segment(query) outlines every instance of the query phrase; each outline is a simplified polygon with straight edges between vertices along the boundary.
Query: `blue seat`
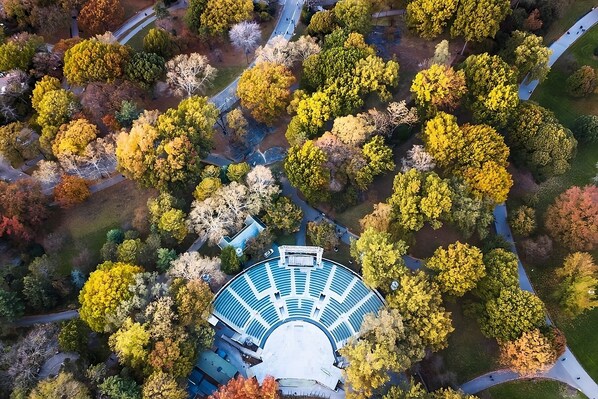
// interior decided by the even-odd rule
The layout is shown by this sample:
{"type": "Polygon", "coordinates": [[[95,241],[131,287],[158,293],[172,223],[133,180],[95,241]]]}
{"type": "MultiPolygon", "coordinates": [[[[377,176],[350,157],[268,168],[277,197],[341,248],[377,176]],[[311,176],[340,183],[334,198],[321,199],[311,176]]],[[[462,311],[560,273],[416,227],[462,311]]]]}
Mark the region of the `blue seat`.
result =
{"type": "Polygon", "coordinates": [[[277,264],[271,264],[270,269],[272,273],[276,287],[276,289],[280,292],[281,296],[287,296],[291,294],[291,283],[290,270],[286,268],[281,267],[277,264]]]}
{"type": "Polygon", "coordinates": [[[264,263],[248,270],[247,274],[250,278],[253,284],[260,293],[266,290],[271,287],[267,272],[266,272],[264,263]]]}
{"type": "Polygon", "coordinates": [[[218,310],[220,314],[221,314],[239,328],[242,328],[250,317],[250,313],[246,309],[228,290],[225,290],[219,294],[214,304],[214,308],[218,310]]]}
{"type": "Polygon", "coordinates": [[[246,333],[256,338],[257,342],[261,342],[262,339],[266,331],[266,327],[261,324],[260,322],[255,319],[253,319],[249,325],[249,326],[246,333]]]}
{"type": "Polygon", "coordinates": [[[332,291],[339,295],[343,295],[349,285],[356,277],[346,269],[339,267],[337,267],[332,281],[330,287],[332,291]]]}
{"type": "Polygon", "coordinates": [[[305,291],[306,277],[306,273],[301,271],[297,269],[294,269],[295,283],[295,291],[297,295],[302,295],[305,291]]]}

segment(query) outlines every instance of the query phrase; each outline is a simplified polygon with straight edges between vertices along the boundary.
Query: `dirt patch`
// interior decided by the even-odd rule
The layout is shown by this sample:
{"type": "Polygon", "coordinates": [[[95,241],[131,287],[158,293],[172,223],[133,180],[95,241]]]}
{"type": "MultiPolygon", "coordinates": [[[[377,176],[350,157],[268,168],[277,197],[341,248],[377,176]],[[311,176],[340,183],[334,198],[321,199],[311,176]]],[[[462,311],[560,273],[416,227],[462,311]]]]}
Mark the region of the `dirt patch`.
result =
{"type": "Polygon", "coordinates": [[[271,132],[266,135],[263,141],[259,144],[258,149],[263,152],[270,148],[275,147],[280,147],[288,149],[290,146],[285,136],[288,124],[290,120],[290,116],[284,114],[283,118],[279,119],[276,123],[275,129],[271,132]]]}

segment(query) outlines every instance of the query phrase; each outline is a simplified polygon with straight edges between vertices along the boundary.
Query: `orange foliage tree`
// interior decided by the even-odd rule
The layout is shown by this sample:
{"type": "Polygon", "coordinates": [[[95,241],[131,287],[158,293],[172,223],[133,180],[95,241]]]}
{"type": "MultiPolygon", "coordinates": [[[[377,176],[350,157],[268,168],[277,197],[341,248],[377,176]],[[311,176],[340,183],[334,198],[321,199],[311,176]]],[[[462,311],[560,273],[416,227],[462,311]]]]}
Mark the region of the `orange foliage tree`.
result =
{"type": "Polygon", "coordinates": [[[67,208],[86,200],[91,194],[86,180],[78,176],[68,175],[63,175],[60,183],[54,188],[54,198],[62,208],[67,208]]]}
{"type": "Polygon", "coordinates": [[[550,338],[543,335],[538,328],[525,333],[518,339],[500,344],[500,363],[504,366],[508,367],[522,375],[532,375],[538,372],[548,369],[557,360],[557,353],[550,338]]]}
{"type": "Polygon", "coordinates": [[[121,24],[124,19],[124,8],[121,3],[121,0],[90,0],[81,10],[79,17],[81,25],[89,34],[102,34],[111,29],[121,24]]]}
{"type": "Polygon", "coordinates": [[[546,227],[552,237],[568,248],[575,251],[590,251],[598,247],[598,187],[589,185],[582,188],[575,186],[570,188],[565,192],[558,196],[554,203],[546,210],[545,223],[546,227]]]}
{"type": "Polygon", "coordinates": [[[227,384],[220,387],[218,391],[208,398],[211,399],[279,399],[278,385],[274,378],[270,376],[266,377],[263,381],[261,387],[255,378],[246,379],[239,375],[236,379],[232,379],[227,384]]]}

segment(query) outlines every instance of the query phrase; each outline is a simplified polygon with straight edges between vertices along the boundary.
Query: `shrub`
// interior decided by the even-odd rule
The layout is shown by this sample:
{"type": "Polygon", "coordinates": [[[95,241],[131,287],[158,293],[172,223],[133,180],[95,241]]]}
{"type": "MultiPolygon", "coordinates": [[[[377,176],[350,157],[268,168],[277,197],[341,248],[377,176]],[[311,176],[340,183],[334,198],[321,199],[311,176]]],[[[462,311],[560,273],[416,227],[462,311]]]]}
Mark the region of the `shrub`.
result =
{"type": "Polygon", "coordinates": [[[553,248],[552,240],[547,235],[542,235],[534,239],[527,239],[523,241],[521,245],[525,259],[530,262],[535,263],[540,263],[546,261],[549,257],[552,252],[553,248]]]}
{"type": "Polygon", "coordinates": [[[596,71],[591,66],[584,65],[572,74],[566,81],[567,91],[571,96],[578,97],[584,97],[590,94],[595,90],[597,83],[597,78],[596,71]]]}
{"type": "Polygon", "coordinates": [[[121,229],[115,228],[116,229],[112,229],[107,232],[106,237],[107,241],[114,242],[114,243],[119,244],[123,242],[124,238],[124,233],[121,229]]]}
{"type": "Polygon", "coordinates": [[[509,223],[513,233],[517,235],[522,237],[526,237],[532,234],[536,228],[536,216],[535,211],[533,208],[526,206],[521,206],[511,213],[509,219],[509,223]]]}
{"type": "Polygon", "coordinates": [[[594,115],[582,115],[576,119],[573,125],[572,130],[575,137],[580,143],[593,143],[598,142],[598,116],[594,115]]]}

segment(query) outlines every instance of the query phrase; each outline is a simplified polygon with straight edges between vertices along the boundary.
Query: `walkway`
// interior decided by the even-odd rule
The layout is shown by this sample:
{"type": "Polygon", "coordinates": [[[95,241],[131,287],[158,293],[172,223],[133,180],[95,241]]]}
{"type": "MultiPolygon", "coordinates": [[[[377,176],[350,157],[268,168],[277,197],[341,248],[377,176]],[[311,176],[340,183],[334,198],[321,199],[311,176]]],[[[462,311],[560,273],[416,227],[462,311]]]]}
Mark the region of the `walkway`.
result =
{"type": "MultiPolygon", "coordinates": [[[[585,371],[568,347],[567,347],[564,354],[550,370],[539,374],[533,377],[552,379],[565,383],[582,392],[590,399],[598,399],[598,385],[585,371]]],[[[568,48],[572,44],[590,28],[598,22],[598,8],[594,8],[579,20],[564,34],[550,46],[553,51],[548,64],[552,66],[556,61],[568,48]]],[[[464,392],[473,394],[503,382],[519,379],[526,379],[530,377],[522,377],[510,371],[499,370],[478,377],[460,386],[464,392]]],[[[494,220],[496,232],[511,244],[513,250],[517,255],[515,244],[507,220],[507,207],[503,204],[496,207],[494,211],[494,220]]],[[[518,256],[519,285],[523,290],[534,292],[533,287],[518,256]]],[[[529,83],[521,83],[519,90],[519,98],[527,101],[539,83],[537,80],[529,83]]],[[[548,324],[553,323],[547,315],[548,324]]]]}
{"type": "MultiPolygon", "coordinates": [[[[548,63],[551,67],[565,51],[590,28],[598,22],[598,7],[593,9],[574,24],[571,28],[552,44],[548,47],[553,51],[548,63]]],[[[538,79],[530,82],[521,84],[519,88],[519,97],[523,100],[528,100],[539,83],[538,79]]]]}
{"type": "MultiPolygon", "coordinates": [[[[280,13],[279,19],[268,41],[268,42],[277,36],[282,36],[288,40],[293,36],[295,28],[299,20],[304,1],[305,0],[285,0],[284,5],[280,13]]],[[[226,111],[238,101],[238,98],[236,94],[239,77],[238,77],[220,92],[210,99],[221,111],[226,111]]],[[[252,62],[247,69],[248,69],[254,66],[255,62],[252,62]]]]}
{"type": "Polygon", "coordinates": [[[78,310],[70,310],[61,312],[43,315],[27,316],[21,318],[13,322],[13,326],[22,327],[31,326],[37,324],[49,323],[54,322],[72,319],[79,316],[78,310]]]}

